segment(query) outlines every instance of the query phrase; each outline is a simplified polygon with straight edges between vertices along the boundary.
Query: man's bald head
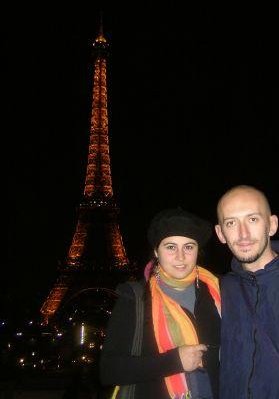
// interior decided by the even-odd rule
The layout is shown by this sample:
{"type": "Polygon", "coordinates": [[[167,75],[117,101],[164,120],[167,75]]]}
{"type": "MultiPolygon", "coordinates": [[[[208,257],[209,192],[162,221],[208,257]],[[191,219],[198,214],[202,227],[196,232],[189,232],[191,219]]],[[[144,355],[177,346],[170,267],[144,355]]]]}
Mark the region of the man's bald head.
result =
{"type": "Polygon", "coordinates": [[[270,216],[271,212],[270,206],[266,196],[262,191],[252,186],[246,185],[239,185],[233,187],[224,193],[218,202],[217,207],[217,217],[220,224],[223,219],[223,209],[224,205],[228,203],[230,200],[234,200],[238,197],[240,202],[243,197],[251,196],[255,198],[255,200],[262,204],[264,208],[267,215],[270,216]]]}

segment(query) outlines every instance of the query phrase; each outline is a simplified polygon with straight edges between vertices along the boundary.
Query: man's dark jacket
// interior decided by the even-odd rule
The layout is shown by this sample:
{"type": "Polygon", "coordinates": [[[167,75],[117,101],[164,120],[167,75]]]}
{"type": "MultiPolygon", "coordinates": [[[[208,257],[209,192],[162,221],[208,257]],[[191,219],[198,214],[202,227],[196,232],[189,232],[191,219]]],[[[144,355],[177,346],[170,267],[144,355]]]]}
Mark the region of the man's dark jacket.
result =
{"type": "MultiPolygon", "coordinates": [[[[279,258],[278,256],[260,270],[254,273],[245,271],[235,258],[232,262],[232,271],[221,279],[222,316],[221,353],[220,399],[279,399],[279,258]]],[[[279,254],[279,242],[274,241],[271,246],[279,254]]]]}

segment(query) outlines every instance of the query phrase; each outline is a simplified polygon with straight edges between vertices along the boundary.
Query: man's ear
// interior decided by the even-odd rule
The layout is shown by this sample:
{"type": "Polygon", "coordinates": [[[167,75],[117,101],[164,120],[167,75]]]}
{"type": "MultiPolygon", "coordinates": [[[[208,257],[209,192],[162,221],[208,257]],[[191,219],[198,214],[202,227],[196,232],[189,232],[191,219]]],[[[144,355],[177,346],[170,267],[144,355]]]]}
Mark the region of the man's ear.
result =
{"type": "Polygon", "coordinates": [[[277,231],[278,227],[278,217],[275,215],[271,215],[270,218],[270,223],[269,236],[273,236],[277,231]]]}
{"type": "Polygon", "coordinates": [[[221,227],[220,225],[215,225],[215,231],[217,236],[221,243],[226,244],[226,240],[222,232],[221,227]]]}

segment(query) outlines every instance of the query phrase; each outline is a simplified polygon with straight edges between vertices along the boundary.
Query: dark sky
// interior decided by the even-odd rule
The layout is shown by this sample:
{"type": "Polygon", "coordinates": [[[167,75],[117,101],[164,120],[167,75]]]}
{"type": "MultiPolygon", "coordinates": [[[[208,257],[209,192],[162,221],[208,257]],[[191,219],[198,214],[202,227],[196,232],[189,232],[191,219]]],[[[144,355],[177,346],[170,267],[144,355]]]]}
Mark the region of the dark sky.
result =
{"type": "MultiPolygon", "coordinates": [[[[132,8],[112,10],[107,4],[103,8],[104,33],[111,44],[108,75],[111,156],[114,193],[121,210],[120,221],[122,235],[130,257],[137,258],[141,256],[147,224],[154,213],[166,207],[179,205],[214,222],[217,198],[228,188],[236,184],[252,184],[265,191],[270,200],[274,213],[279,213],[278,150],[278,64],[276,60],[278,48],[275,19],[275,11],[266,7],[259,9],[235,9],[188,5],[184,11],[171,3],[159,8],[152,3],[147,6],[134,3],[132,8]]],[[[28,10],[7,13],[3,39],[3,91],[5,100],[2,124],[2,137],[9,137],[4,148],[5,161],[3,166],[6,188],[3,192],[6,240],[3,260],[3,292],[20,299],[46,294],[56,279],[58,261],[63,259],[70,244],[75,225],[76,210],[82,195],[86,167],[92,82],[91,44],[98,31],[99,15],[96,7],[59,10],[40,9],[32,17],[28,10]]]]}

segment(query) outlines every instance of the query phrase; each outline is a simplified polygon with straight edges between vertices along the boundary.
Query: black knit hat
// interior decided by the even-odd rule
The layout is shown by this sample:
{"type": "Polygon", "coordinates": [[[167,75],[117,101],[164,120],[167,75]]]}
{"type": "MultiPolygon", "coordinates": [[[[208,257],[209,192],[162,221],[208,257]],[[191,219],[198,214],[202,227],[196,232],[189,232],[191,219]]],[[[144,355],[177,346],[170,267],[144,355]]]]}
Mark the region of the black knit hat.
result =
{"type": "Polygon", "coordinates": [[[152,248],[156,248],[164,238],[172,236],[182,236],[191,238],[197,241],[199,246],[203,247],[209,239],[212,233],[212,228],[210,223],[191,213],[187,212],[180,208],[176,208],[174,209],[167,209],[162,211],[155,215],[150,224],[147,235],[150,244],[152,248]]]}

